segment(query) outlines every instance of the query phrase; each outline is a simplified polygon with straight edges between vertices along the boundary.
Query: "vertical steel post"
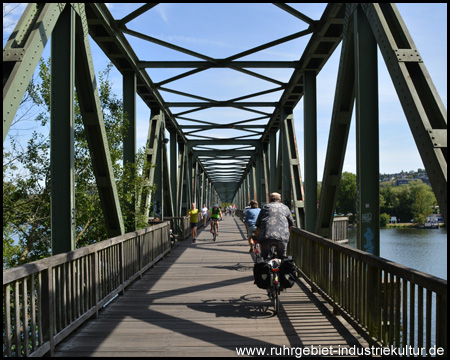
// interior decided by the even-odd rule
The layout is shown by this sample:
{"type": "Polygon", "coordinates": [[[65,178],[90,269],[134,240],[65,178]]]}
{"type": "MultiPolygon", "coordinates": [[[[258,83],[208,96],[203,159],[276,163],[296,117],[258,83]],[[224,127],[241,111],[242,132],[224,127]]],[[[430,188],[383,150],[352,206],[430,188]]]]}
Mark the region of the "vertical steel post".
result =
{"type": "Polygon", "coordinates": [[[294,211],[296,226],[299,228],[304,229],[305,225],[304,202],[304,194],[297,145],[292,111],[288,111],[285,115],[281,125],[280,144],[280,152],[282,155],[282,170],[282,194],[284,203],[292,210],[294,211]]]}
{"type": "MultiPolygon", "coordinates": [[[[123,98],[124,116],[127,121],[127,127],[123,142],[123,161],[124,169],[127,165],[131,165],[134,169],[135,162],[136,146],[136,74],[130,71],[123,75],[123,98]]],[[[136,219],[135,215],[136,211],[136,196],[134,186],[134,176],[131,182],[131,184],[124,182],[123,186],[124,195],[131,191],[133,192],[131,202],[125,204],[126,210],[125,209],[126,218],[125,220],[126,232],[130,232],[136,230],[136,219]]]]}
{"type": "Polygon", "coordinates": [[[179,200],[178,207],[178,212],[180,217],[186,215],[189,208],[187,206],[187,190],[186,169],[185,171],[187,158],[186,154],[187,150],[187,145],[183,143],[179,143],[178,149],[179,147],[178,176],[178,202],[179,200]]]}
{"type": "Polygon", "coordinates": [[[180,216],[178,203],[179,203],[178,193],[178,189],[179,183],[178,185],[177,162],[177,133],[174,131],[170,133],[170,184],[172,191],[172,207],[174,212],[173,216],[175,217],[180,216]]]}
{"type": "Polygon", "coordinates": [[[290,160],[288,148],[288,138],[285,124],[287,117],[292,115],[291,111],[287,109],[284,109],[280,122],[279,150],[278,157],[278,164],[277,173],[281,167],[281,192],[282,202],[286,205],[291,209],[291,205],[292,191],[290,175],[290,160]]]}
{"type": "Polygon", "coordinates": [[[255,200],[257,191],[256,190],[256,179],[255,168],[255,164],[250,160],[251,165],[250,166],[249,171],[249,175],[250,195],[250,200],[255,200]]]}
{"type": "Polygon", "coordinates": [[[357,244],[358,248],[379,256],[380,235],[379,224],[379,147],[378,122],[377,44],[366,16],[359,5],[354,14],[355,44],[356,114],[357,169],[358,201],[358,219],[359,223],[357,237],[357,244]]]}
{"type": "Polygon", "coordinates": [[[269,180],[269,194],[276,191],[277,190],[276,186],[277,170],[277,145],[276,132],[271,132],[269,136],[269,167],[268,165],[270,179],[269,180]]]}
{"type": "Polygon", "coordinates": [[[268,161],[269,151],[268,144],[262,144],[262,153],[263,151],[261,162],[262,160],[261,166],[262,166],[260,174],[261,181],[262,183],[261,187],[260,202],[260,206],[261,208],[264,204],[269,202],[269,187],[270,189],[269,182],[269,176],[268,161]]]}
{"type": "Polygon", "coordinates": [[[163,115],[159,109],[152,109],[150,118],[146,149],[146,163],[149,167],[143,175],[144,183],[142,187],[141,196],[143,199],[143,207],[140,211],[147,217],[148,217],[151,204],[155,207],[155,200],[159,197],[156,193],[152,196],[153,187],[156,183],[156,187],[160,188],[157,182],[162,172],[161,163],[158,159],[162,156],[162,142],[161,136],[163,124],[163,115]]]}
{"type": "Polygon", "coordinates": [[[305,230],[311,232],[315,232],[315,227],[317,215],[317,110],[316,87],[316,76],[315,72],[309,71],[304,72],[304,150],[305,172],[305,230]]]}
{"type": "Polygon", "coordinates": [[[53,255],[70,251],[75,249],[75,192],[74,169],[74,102],[75,36],[75,13],[71,6],[65,8],[60,16],[52,34],[51,49],[52,62],[51,67],[51,148],[50,152],[51,164],[51,219],[52,227],[51,234],[53,255]]]}
{"type": "Polygon", "coordinates": [[[346,150],[350,128],[352,115],[355,99],[355,68],[354,64],[355,58],[354,51],[353,16],[351,10],[352,5],[346,5],[346,13],[344,27],[343,37],[333,109],[332,114],[328,144],[324,168],[320,200],[320,205],[316,222],[316,229],[315,233],[328,238],[332,239],[332,228],[334,213],[346,150]]]}
{"type": "Polygon", "coordinates": [[[164,211],[164,168],[164,155],[165,145],[163,142],[165,131],[164,120],[164,116],[163,112],[159,110],[160,124],[159,130],[159,134],[155,136],[155,148],[159,149],[154,154],[155,158],[154,162],[155,166],[153,176],[153,183],[155,186],[155,190],[152,201],[154,218],[161,220],[163,219],[164,211]]]}
{"type": "Polygon", "coordinates": [[[193,185],[192,171],[193,161],[192,150],[191,145],[190,147],[188,143],[185,150],[186,162],[185,172],[186,171],[185,175],[186,179],[186,211],[183,215],[187,214],[187,210],[191,209],[191,204],[193,201],[193,197],[192,193],[193,185]]]}
{"type": "Polygon", "coordinates": [[[256,157],[256,174],[257,192],[257,196],[256,200],[257,200],[260,207],[267,202],[266,197],[267,187],[268,189],[267,182],[267,178],[265,173],[265,169],[264,165],[266,153],[262,144],[261,149],[257,152],[256,157]]]}

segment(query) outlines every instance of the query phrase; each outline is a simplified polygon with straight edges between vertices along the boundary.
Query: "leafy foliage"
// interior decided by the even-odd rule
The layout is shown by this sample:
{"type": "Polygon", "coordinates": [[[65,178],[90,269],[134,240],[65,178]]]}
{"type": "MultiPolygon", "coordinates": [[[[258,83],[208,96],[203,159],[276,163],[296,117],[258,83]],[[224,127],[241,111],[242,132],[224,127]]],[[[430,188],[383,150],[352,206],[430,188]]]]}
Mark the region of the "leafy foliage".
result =
{"type": "Polygon", "coordinates": [[[433,211],[437,206],[437,201],[431,187],[419,180],[405,185],[394,187],[392,186],[380,188],[380,193],[383,197],[385,201],[380,210],[381,212],[389,214],[391,216],[396,216],[400,222],[409,222],[412,218],[418,225],[423,225],[426,219],[426,215],[433,212],[433,211]]]}
{"type": "Polygon", "coordinates": [[[356,214],[356,175],[349,172],[343,172],[339,188],[338,200],[336,205],[338,213],[349,214],[349,213],[356,214]]]}
{"type": "MultiPolygon", "coordinates": [[[[426,215],[433,212],[437,207],[437,201],[431,187],[419,180],[406,185],[396,186],[385,186],[380,188],[380,225],[385,226],[389,221],[390,216],[395,216],[402,222],[408,222],[412,219],[419,225],[423,225],[426,220],[426,215]]],[[[337,213],[350,214],[348,213],[356,214],[356,175],[344,171],[342,175],[336,207],[337,213]]]]}

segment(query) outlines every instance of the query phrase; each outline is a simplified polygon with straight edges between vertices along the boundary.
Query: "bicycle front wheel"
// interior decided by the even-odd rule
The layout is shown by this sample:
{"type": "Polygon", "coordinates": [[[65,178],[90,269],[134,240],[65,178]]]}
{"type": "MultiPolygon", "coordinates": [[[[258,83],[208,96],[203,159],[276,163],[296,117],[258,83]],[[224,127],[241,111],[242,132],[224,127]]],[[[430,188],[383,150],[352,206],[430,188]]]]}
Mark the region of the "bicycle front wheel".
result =
{"type": "Polygon", "coordinates": [[[275,315],[278,315],[279,313],[280,302],[279,295],[280,291],[279,290],[279,284],[276,284],[274,293],[275,293],[273,298],[274,306],[274,311],[275,315]]]}

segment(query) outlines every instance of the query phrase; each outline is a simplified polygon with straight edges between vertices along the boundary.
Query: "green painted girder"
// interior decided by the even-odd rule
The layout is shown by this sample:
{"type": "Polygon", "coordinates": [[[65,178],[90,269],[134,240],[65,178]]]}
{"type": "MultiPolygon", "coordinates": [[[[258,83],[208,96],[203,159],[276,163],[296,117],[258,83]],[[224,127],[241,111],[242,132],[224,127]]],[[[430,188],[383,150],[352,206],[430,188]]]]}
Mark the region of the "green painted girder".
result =
{"type": "MultiPolygon", "coordinates": [[[[355,99],[355,65],[354,44],[353,21],[347,20],[341,52],[334,104],[332,112],[330,131],[323,175],[320,201],[315,228],[315,233],[331,239],[332,235],[332,226],[335,208],[337,200],[339,185],[341,177],[351,122],[352,113],[355,99]]],[[[346,15],[350,18],[350,10],[346,15]]]]}
{"type": "MultiPolygon", "coordinates": [[[[93,166],[110,237],[124,233],[121,213],[110,160],[109,153],[98,96],[98,92],[95,86],[95,79],[87,36],[87,23],[84,11],[84,4],[76,4],[72,7],[77,12],[76,21],[76,39],[75,44],[78,55],[75,62],[76,82],[83,119],[85,126],[90,149],[93,154],[93,166]]],[[[65,8],[65,4],[59,3],[48,3],[44,4],[29,4],[6,45],[4,51],[4,137],[6,136],[13,118],[37,65],[44,48],[48,41],[60,15],[65,8]]]]}
{"type": "MultiPolygon", "coordinates": [[[[207,56],[158,39],[126,28],[126,26],[121,26],[121,30],[125,33],[150,42],[190,55],[207,61],[209,65],[204,67],[189,71],[166,80],[157,84],[160,86],[200,72],[220,63],[226,63],[242,57],[247,56],[260,51],[309,34],[313,32],[313,26],[311,26],[306,30],[301,31],[270,42],[234,55],[224,59],[215,59],[207,56]]],[[[271,82],[281,85],[283,85],[283,83],[274,79],[237,67],[232,67],[231,69],[271,82]]]]}
{"type": "Polygon", "coordinates": [[[76,73],[75,80],[82,118],[86,133],[89,148],[92,155],[92,163],[108,233],[108,236],[112,237],[124,234],[125,230],[115,179],[103,117],[98,90],[96,86],[95,74],[92,56],[89,43],[87,23],[83,6],[79,6],[78,11],[80,16],[76,16],[76,36],[75,49],[76,55],[75,69],[76,73]]]}
{"type": "Polygon", "coordinates": [[[75,13],[71,7],[65,7],[56,24],[52,36],[51,47],[50,98],[50,161],[51,209],[50,213],[51,223],[51,254],[55,255],[75,250],[75,240],[76,236],[75,223],[75,160],[74,137],[74,118],[75,58],[75,13]]]}
{"type": "Polygon", "coordinates": [[[191,148],[202,145],[206,146],[227,145],[247,145],[255,147],[257,149],[259,149],[261,142],[258,140],[231,140],[224,138],[225,139],[209,140],[189,140],[187,145],[191,148]]]}
{"type": "Polygon", "coordinates": [[[341,3],[329,3],[324,11],[320,20],[314,23],[314,31],[300,59],[300,67],[295,69],[278,103],[278,105],[271,116],[261,140],[264,142],[269,142],[271,133],[280,129],[280,118],[285,108],[293,109],[303,96],[303,73],[306,71],[313,71],[318,74],[341,41],[344,21],[345,9],[345,4],[341,3]]]}
{"type": "MultiPolygon", "coordinates": [[[[143,101],[150,109],[155,108],[161,109],[165,113],[166,129],[170,132],[176,132],[180,140],[185,142],[187,141],[174,116],[166,105],[162,97],[159,93],[155,85],[151,80],[146,71],[138,68],[137,64],[139,60],[123,33],[119,29],[116,21],[112,16],[104,3],[90,3],[86,5],[87,20],[91,37],[109,58],[121,73],[132,71],[136,72],[137,82],[137,92],[143,101]],[[110,51],[113,46],[115,51],[110,51]]],[[[140,11],[130,14],[130,19],[135,16],[139,15],[140,11]]],[[[153,6],[148,5],[148,8],[139,8],[144,12],[153,6]]]]}
{"type": "Polygon", "coordinates": [[[3,141],[4,141],[21,102],[45,47],[50,38],[51,34],[60,15],[66,5],[65,3],[29,3],[4,48],[3,55],[3,141]]]}
{"type": "Polygon", "coordinates": [[[212,64],[206,61],[141,61],[137,64],[139,68],[221,68],[234,67],[257,68],[295,68],[299,66],[299,61],[219,61],[216,63],[212,64]]]}
{"type": "Polygon", "coordinates": [[[165,106],[172,107],[197,107],[201,108],[206,107],[226,107],[230,106],[235,107],[276,107],[278,104],[278,102],[248,102],[220,101],[214,102],[167,102],[165,106]]]}
{"type": "Polygon", "coordinates": [[[413,136],[440,208],[445,224],[447,220],[447,111],[434,85],[423,61],[395,4],[391,3],[362,3],[361,6],[367,16],[371,28],[377,42],[398,95],[413,136]]]}

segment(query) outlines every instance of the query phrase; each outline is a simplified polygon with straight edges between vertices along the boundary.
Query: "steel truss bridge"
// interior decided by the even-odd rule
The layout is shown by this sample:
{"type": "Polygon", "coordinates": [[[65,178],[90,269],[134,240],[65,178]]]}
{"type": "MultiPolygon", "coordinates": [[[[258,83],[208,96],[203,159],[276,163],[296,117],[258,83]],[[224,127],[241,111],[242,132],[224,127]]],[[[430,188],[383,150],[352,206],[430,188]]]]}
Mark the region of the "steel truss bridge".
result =
{"type": "Polygon", "coordinates": [[[301,31],[221,59],[213,58],[159,39],[133,29],[132,20],[151,12],[157,4],[147,3],[120,19],[115,19],[104,3],[33,3],[28,6],[3,50],[3,135],[5,139],[25,91],[44,49],[51,36],[52,75],[51,96],[51,170],[52,186],[52,237],[64,243],[54,243],[54,254],[74,249],[74,227],[72,216],[75,206],[73,172],[73,100],[76,87],[106,223],[111,237],[135,230],[124,226],[125,210],[120,208],[97,89],[90,46],[91,39],[99,46],[123,76],[123,104],[131,124],[124,140],[124,163],[135,162],[136,134],[136,97],[140,97],[151,111],[146,148],[147,163],[154,165],[144,174],[145,184],[131,206],[140,207],[145,213],[153,203],[154,217],[161,218],[184,216],[192,203],[233,202],[242,209],[251,198],[262,204],[268,202],[268,194],[277,190],[294,212],[297,227],[329,238],[345,154],[352,114],[356,114],[357,144],[358,212],[361,235],[372,230],[374,244],[362,243],[360,248],[367,249],[374,245],[377,254],[379,231],[379,215],[376,211],[365,217],[368,203],[371,209],[379,209],[379,170],[377,48],[379,48],[395,87],[445,221],[447,217],[447,113],[415,45],[395,5],[390,3],[328,3],[320,19],[313,19],[285,4],[273,4],[298,19],[301,31]],[[178,90],[172,82],[213,68],[226,68],[269,82],[272,88],[224,100],[217,100],[178,90]],[[317,106],[316,77],[340,43],[342,43],[327,152],[320,199],[317,199],[316,112],[317,106]],[[307,45],[296,61],[247,61],[242,58],[304,36],[310,36],[307,45]],[[130,36],[194,57],[196,61],[153,61],[139,58],[125,36],[130,36]],[[305,162],[302,176],[294,127],[293,110],[303,97],[304,101],[305,162]],[[202,121],[192,115],[212,108],[235,109],[247,115],[248,119],[217,124],[214,120],[202,121]],[[146,72],[148,68],[186,68],[184,73],[155,83],[146,72]],[[290,68],[292,73],[288,82],[263,75],[257,69],[290,68]],[[167,102],[160,92],[175,93],[188,101],[167,102]],[[260,101],[253,99],[272,93],[282,93],[277,102],[260,101]],[[229,138],[227,131],[234,129],[238,135],[229,138]],[[180,113],[176,108],[189,108],[180,113]],[[156,185],[156,192],[149,191],[156,185]]]}
{"type": "MultiPolygon", "coordinates": [[[[73,346],[55,347],[119,294],[125,294],[137,278],[170,252],[169,223],[165,221],[143,229],[125,228],[127,209],[120,208],[90,47],[92,38],[123,76],[123,105],[131,125],[124,141],[123,163],[135,163],[136,144],[136,100],[138,95],[151,111],[145,154],[149,169],[131,207],[140,209],[144,215],[162,220],[176,217],[188,228],[186,213],[191,203],[234,202],[241,210],[251,198],[266,204],[270,192],[279,192],[295,214],[296,228],[292,228],[289,249],[300,269],[303,278],[283,302],[284,320],[258,318],[260,329],[270,330],[277,325],[283,340],[302,347],[318,339],[308,338],[312,329],[302,329],[305,317],[322,325],[332,317],[311,311],[313,298],[306,290],[306,283],[332,305],[330,312],[341,314],[371,345],[429,348],[433,345],[447,351],[447,282],[378,257],[379,248],[379,214],[366,209],[379,209],[379,167],[377,47],[381,52],[403,108],[443,216],[447,221],[447,113],[418,51],[394,3],[329,3],[319,19],[313,19],[285,4],[273,4],[298,19],[303,30],[225,58],[213,58],[133,30],[132,21],[152,10],[158,4],[145,4],[123,18],[115,19],[103,3],[29,3],[3,51],[3,137],[7,134],[44,49],[51,36],[51,201],[53,257],[3,271],[4,332],[3,356],[80,355],[109,354],[142,348],[144,342],[154,354],[199,355],[193,346],[198,346],[202,354],[225,354],[230,344],[261,345],[249,308],[257,309],[261,302],[246,298],[251,284],[249,254],[239,250],[243,224],[229,217],[221,227],[227,229],[220,245],[204,240],[195,247],[179,241],[171,259],[142,282],[141,292],[122,297],[113,319],[134,319],[133,326],[144,333],[145,341],[133,334],[134,343],[124,348],[122,331],[115,339],[111,331],[120,329],[107,318],[93,323],[99,330],[89,334],[89,350],[82,337],[73,336],[73,346]],[[74,213],[75,209],[73,115],[75,87],[86,132],[109,239],[74,251],[74,213]],[[330,240],[334,213],[354,105],[357,143],[358,210],[360,249],[349,249],[330,240]],[[172,82],[215,68],[226,68],[270,83],[274,87],[223,101],[180,91],[172,82]],[[342,42],[321,195],[317,200],[316,77],[342,42]],[[308,43],[297,61],[246,61],[241,58],[308,35],[308,43]],[[194,57],[196,61],[154,61],[138,58],[126,35],[194,57]],[[305,163],[302,177],[292,111],[302,98],[304,107],[305,163]],[[223,123],[195,119],[193,114],[212,109],[235,109],[251,118],[223,123]],[[148,68],[178,68],[190,70],[155,83],[146,72],[148,68]],[[256,69],[281,68],[292,70],[288,83],[262,74],[256,69]],[[246,335],[238,334],[233,317],[229,322],[215,319],[237,311],[246,335]],[[164,276],[172,288],[152,289],[152,276],[164,276]],[[167,102],[160,92],[175,94],[191,101],[167,102]],[[275,103],[253,99],[282,93],[275,103]],[[198,269],[212,277],[191,276],[198,269]],[[190,303],[186,305],[185,294],[190,293],[190,303]],[[230,128],[238,135],[229,137],[230,128]],[[183,342],[172,346],[173,339],[183,342]],[[106,337],[110,344],[103,348],[106,337]]],[[[330,341],[333,319],[319,330],[319,340],[330,341]]],[[[337,347],[342,342],[339,334],[332,337],[337,347]]]]}

